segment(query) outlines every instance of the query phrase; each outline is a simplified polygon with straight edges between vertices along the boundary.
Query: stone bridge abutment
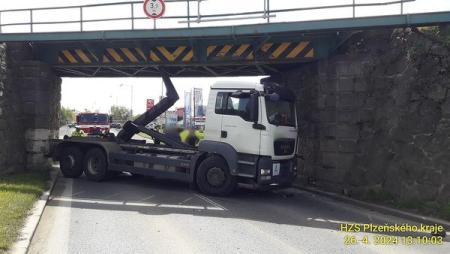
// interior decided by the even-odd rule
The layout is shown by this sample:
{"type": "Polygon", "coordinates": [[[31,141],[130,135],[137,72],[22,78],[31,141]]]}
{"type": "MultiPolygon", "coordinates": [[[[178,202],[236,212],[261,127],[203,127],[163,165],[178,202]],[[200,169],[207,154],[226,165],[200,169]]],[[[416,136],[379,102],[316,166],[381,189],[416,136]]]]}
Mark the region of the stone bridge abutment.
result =
{"type": "Polygon", "coordinates": [[[25,170],[42,170],[48,168],[49,160],[43,156],[47,153],[49,140],[57,137],[61,90],[61,79],[54,74],[50,65],[37,61],[33,61],[33,54],[30,46],[25,43],[9,43],[0,45],[0,161],[0,173],[25,170]]]}
{"type": "Polygon", "coordinates": [[[298,98],[298,115],[300,123],[301,149],[301,176],[304,183],[312,184],[324,189],[354,197],[377,201],[394,201],[401,205],[419,204],[429,208],[449,204],[450,199],[450,58],[448,44],[448,37],[439,36],[435,27],[415,31],[410,29],[367,31],[354,36],[329,58],[285,72],[282,76],[285,84],[295,90],[298,98]]]}

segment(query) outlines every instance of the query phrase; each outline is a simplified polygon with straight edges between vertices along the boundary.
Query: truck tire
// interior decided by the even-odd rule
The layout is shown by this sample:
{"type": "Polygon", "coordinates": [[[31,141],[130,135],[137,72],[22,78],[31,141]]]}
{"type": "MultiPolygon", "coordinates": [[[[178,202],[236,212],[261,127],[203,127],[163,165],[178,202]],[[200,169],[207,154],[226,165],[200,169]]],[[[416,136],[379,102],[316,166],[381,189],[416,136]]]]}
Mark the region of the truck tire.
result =
{"type": "Polygon", "coordinates": [[[230,174],[229,168],[225,160],[217,155],[214,155],[209,157],[202,161],[197,170],[196,175],[196,180],[199,190],[203,193],[211,195],[222,196],[226,196],[232,193],[236,189],[237,183],[236,178],[230,174]]]}
{"type": "Polygon", "coordinates": [[[84,158],[84,172],[88,179],[94,181],[101,181],[108,177],[107,161],[106,156],[102,149],[98,148],[91,148],[86,154],[84,158]]]}
{"type": "Polygon", "coordinates": [[[83,160],[83,154],[80,149],[74,146],[70,146],[62,149],[59,161],[60,163],[60,168],[62,173],[64,177],[69,178],[77,178],[81,176],[83,172],[83,166],[82,168],[83,160]]]}

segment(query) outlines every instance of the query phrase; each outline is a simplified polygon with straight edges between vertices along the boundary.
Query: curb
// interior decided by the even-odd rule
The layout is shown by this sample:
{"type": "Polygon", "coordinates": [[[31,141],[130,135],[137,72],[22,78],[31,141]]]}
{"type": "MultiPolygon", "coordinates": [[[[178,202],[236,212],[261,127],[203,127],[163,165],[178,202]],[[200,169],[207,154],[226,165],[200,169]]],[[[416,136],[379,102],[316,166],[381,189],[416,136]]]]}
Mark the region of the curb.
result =
{"type": "Polygon", "coordinates": [[[50,194],[54,187],[59,171],[52,167],[50,171],[50,178],[48,182],[49,187],[40,197],[34,204],[28,216],[25,221],[24,225],[20,233],[17,241],[16,241],[8,252],[12,254],[26,254],[39,222],[45,207],[48,201],[50,194]]]}
{"type": "Polygon", "coordinates": [[[396,216],[413,221],[419,222],[424,224],[431,225],[435,224],[442,225],[448,232],[450,229],[450,222],[448,221],[431,217],[419,215],[413,213],[400,210],[393,208],[358,200],[344,196],[339,194],[328,192],[311,187],[307,187],[294,183],[293,187],[301,190],[320,195],[362,207],[379,212],[388,214],[396,216]]]}

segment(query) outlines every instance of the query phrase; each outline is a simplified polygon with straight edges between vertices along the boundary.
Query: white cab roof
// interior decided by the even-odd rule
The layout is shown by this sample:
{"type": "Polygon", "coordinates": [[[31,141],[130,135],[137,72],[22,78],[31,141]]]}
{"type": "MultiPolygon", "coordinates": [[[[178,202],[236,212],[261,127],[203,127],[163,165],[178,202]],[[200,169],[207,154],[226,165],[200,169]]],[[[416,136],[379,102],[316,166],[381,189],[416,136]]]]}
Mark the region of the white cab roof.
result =
{"type": "Polygon", "coordinates": [[[239,90],[237,89],[244,90],[250,90],[254,89],[258,91],[263,91],[264,89],[262,84],[250,82],[240,81],[218,81],[211,86],[211,89],[234,89],[239,90]]]}

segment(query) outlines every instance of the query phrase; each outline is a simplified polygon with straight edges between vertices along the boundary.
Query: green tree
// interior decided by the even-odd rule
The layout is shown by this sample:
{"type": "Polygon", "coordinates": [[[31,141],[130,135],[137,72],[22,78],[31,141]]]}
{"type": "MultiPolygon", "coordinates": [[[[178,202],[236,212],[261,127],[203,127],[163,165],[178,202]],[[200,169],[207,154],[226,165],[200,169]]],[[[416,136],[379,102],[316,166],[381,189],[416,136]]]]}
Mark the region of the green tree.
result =
{"type": "Polygon", "coordinates": [[[66,124],[74,122],[76,117],[75,110],[66,108],[65,107],[61,107],[60,112],[60,126],[62,126],[66,124]]]}
{"type": "Polygon", "coordinates": [[[113,121],[122,121],[122,122],[127,120],[130,118],[131,114],[130,110],[128,108],[121,106],[112,106],[111,109],[111,114],[113,121]]]}

